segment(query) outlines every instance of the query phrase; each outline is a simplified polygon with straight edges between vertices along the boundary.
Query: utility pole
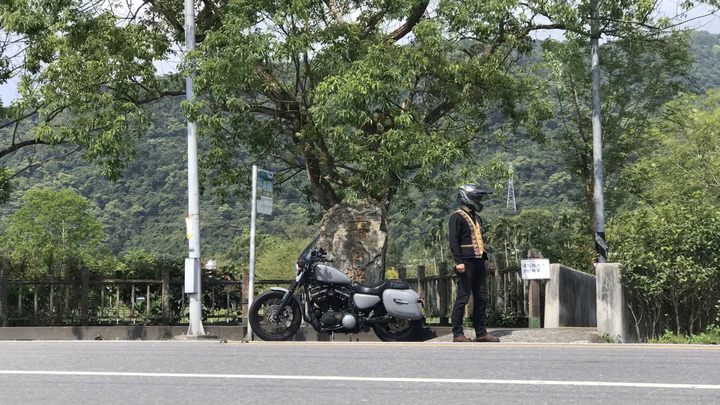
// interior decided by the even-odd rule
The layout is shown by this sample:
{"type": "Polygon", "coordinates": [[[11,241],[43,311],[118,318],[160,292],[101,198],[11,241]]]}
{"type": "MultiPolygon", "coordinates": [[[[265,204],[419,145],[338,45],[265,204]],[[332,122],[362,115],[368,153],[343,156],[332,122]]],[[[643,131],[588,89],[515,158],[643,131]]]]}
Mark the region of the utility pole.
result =
{"type": "MultiPolygon", "coordinates": [[[[514,189],[514,172],[511,176],[509,181],[508,192],[506,208],[509,208],[512,201],[512,204],[514,212],[518,211],[517,210],[514,189]]],[[[511,161],[509,164],[509,169],[512,174],[513,171],[513,164],[511,161]]]]}
{"type": "Polygon", "coordinates": [[[592,89],[592,110],[593,154],[594,182],[593,197],[595,219],[594,225],[596,244],[596,251],[598,255],[598,261],[603,264],[607,259],[607,248],[605,238],[604,203],[604,183],[602,151],[601,110],[600,87],[599,39],[600,38],[599,21],[598,0],[591,0],[591,67],[592,89]]]}
{"type": "MultiPolygon", "coordinates": [[[[198,164],[198,151],[196,131],[196,123],[188,120],[188,148],[187,152],[188,164],[188,212],[189,222],[188,226],[189,250],[189,256],[186,260],[185,273],[185,291],[188,295],[189,301],[189,326],[187,334],[196,336],[205,335],[202,320],[201,282],[200,265],[201,252],[200,247],[200,222],[198,164]]],[[[195,50],[195,19],[194,0],[185,0],[185,32],[186,52],[189,53],[195,50]]],[[[193,102],[193,85],[195,73],[193,68],[186,79],[186,97],[189,102],[193,102]]]]}
{"type": "MultiPolygon", "coordinates": [[[[248,306],[248,315],[254,299],[254,287],[255,265],[255,245],[257,210],[257,193],[258,171],[257,164],[252,164],[252,180],[251,211],[250,234],[249,259],[249,271],[248,306]]],[[[248,321],[247,328],[247,332],[246,341],[253,341],[253,332],[250,324],[248,321]]]]}

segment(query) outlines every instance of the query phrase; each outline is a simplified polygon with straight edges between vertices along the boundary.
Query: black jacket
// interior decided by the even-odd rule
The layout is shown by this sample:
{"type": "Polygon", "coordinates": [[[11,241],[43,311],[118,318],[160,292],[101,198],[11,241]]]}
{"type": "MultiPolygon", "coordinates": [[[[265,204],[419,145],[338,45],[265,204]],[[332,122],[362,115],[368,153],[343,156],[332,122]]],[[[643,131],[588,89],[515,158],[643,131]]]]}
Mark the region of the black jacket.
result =
{"type": "MultiPolygon", "coordinates": [[[[464,259],[475,258],[475,253],[473,247],[461,247],[461,245],[472,245],[472,235],[473,231],[468,224],[466,220],[460,213],[456,212],[450,217],[449,224],[449,239],[451,251],[456,264],[462,264],[464,259]]],[[[471,212],[469,214],[474,221],[480,221],[480,227],[483,234],[483,241],[484,239],[484,231],[482,228],[482,221],[475,213],[471,212]]],[[[483,252],[483,259],[488,259],[487,252],[483,252]]]]}

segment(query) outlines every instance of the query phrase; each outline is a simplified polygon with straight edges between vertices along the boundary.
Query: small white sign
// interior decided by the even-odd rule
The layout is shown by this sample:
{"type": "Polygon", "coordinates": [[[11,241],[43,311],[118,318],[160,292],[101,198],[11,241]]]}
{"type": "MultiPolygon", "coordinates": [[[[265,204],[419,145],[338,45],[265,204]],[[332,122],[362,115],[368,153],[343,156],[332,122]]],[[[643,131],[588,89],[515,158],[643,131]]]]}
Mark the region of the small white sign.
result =
{"type": "Polygon", "coordinates": [[[185,287],[184,291],[186,294],[193,293],[197,293],[200,273],[199,269],[200,261],[198,258],[185,258],[185,287]]]}
{"type": "Polygon", "coordinates": [[[272,215],[273,189],[273,185],[274,173],[264,170],[258,170],[258,176],[257,193],[258,197],[257,206],[257,213],[268,215],[272,215]]]}
{"type": "Polygon", "coordinates": [[[521,261],[522,279],[526,280],[539,279],[550,279],[550,264],[549,259],[530,259],[521,261]]]}
{"type": "Polygon", "coordinates": [[[273,199],[269,197],[261,196],[260,196],[257,202],[257,212],[261,214],[270,215],[272,215],[272,205],[273,199]]]}

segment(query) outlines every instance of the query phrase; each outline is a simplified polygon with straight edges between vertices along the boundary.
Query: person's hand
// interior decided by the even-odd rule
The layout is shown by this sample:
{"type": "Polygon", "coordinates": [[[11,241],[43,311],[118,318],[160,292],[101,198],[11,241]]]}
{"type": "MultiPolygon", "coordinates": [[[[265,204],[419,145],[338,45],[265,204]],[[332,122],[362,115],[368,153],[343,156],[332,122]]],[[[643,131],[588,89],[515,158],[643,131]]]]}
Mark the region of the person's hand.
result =
{"type": "Polygon", "coordinates": [[[456,266],[455,268],[458,273],[464,273],[465,271],[465,265],[464,263],[456,266]]]}

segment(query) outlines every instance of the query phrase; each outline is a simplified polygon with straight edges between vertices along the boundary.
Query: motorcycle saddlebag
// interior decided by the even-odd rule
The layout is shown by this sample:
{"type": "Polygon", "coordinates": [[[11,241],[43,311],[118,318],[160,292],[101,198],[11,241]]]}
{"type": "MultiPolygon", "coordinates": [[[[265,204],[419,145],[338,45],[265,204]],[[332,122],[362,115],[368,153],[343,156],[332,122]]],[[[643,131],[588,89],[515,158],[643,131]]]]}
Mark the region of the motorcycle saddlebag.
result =
{"type": "Polygon", "coordinates": [[[384,305],[389,315],[390,315],[396,318],[409,319],[419,319],[423,317],[422,311],[418,302],[419,296],[413,289],[402,290],[388,289],[384,291],[382,296],[384,305]]]}

